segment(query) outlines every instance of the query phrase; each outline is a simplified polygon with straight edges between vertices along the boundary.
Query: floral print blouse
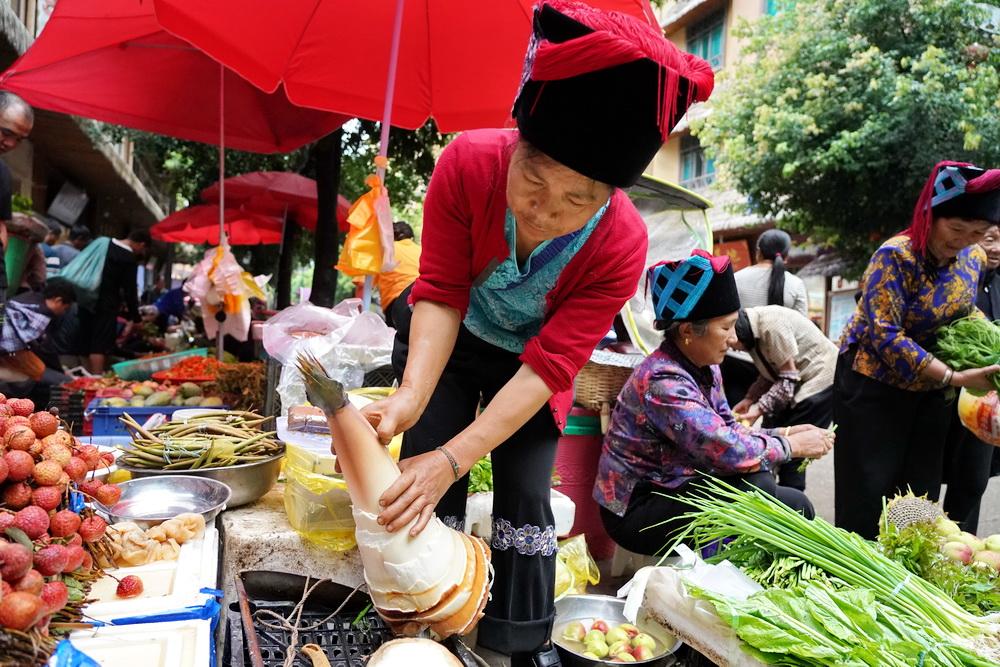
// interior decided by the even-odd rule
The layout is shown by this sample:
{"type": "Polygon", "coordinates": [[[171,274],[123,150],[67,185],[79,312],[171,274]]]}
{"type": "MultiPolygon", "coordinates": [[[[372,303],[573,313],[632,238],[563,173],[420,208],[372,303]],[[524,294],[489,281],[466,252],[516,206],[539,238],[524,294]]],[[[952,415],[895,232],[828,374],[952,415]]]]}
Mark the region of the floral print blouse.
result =
{"type": "Polygon", "coordinates": [[[977,245],[963,249],[953,261],[942,268],[914,251],[909,237],[900,235],[887,240],[873,255],[861,281],[861,297],[841,339],[841,352],[856,348],[853,370],[868,377],[902,389],[924,391],[937,388],[937,383],[920,375],[933,358],[928,351],[934,345],[938,328],[962,317],[979,313],[975,301],[981,274],[985,266],[985,252],[977,245]]]}
{"type": "Polygon", "coordinates": [[[646,481],[673,490],[702,473],[722,477],[773,469],[790,458],[789,444],[772,429],[749,429],[736,421],[725,398],[718,366],[695,368],[670,340],[664,342],[637,367],[619,395],[604,442],[594,489],[594,498],[601,505],[619,516],[624,515],[636,483],[646,481]]]}

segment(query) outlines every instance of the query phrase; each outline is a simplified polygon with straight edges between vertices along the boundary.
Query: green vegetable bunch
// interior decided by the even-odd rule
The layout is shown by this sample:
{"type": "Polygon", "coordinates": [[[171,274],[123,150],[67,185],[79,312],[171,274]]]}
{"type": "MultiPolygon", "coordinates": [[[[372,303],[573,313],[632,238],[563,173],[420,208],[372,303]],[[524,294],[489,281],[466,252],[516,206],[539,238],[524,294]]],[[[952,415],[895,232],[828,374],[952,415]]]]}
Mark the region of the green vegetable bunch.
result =
{"type": "Polygon", "coordinates": [[[469,472],[468,494],[493,491],[492,460],[488,457],[483,457],[473,465],[469,472]]]}
{"type": "MultiPolygon", "coordinates": [[[[946,364],[957,371],[982,368],[998,363],[1000,359],[1000,326],[984,318],[964,317],[940,328],[937,333],[936,355],[946,364]]],[[[989,377],[995,388],[1000,389],[1000,374],[995,374],[989,377]]]]}

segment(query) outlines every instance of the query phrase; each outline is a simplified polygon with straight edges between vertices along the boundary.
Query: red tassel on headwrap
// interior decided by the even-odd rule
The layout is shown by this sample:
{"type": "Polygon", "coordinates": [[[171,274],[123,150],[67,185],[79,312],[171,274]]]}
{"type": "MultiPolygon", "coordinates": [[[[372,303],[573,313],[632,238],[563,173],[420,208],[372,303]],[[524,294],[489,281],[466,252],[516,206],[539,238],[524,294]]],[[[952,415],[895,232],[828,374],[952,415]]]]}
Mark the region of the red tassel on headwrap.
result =
{"type": "MultiPolygon", "coordinates": [[[[972,163],[951,161],[941,161],[934,166],[923,188],[915,206],[911,224],[903,233],[911,238],[913,249],[918,252],[925,253],[933,220],[932,200],[934,195],[934,186],[940,170],[946,167],[973,167],[972,163]]],[[[1000,189],[1000,169],[989,169],[979,176],[967,182],[964,192],[971,194],[990,192],[1000,189]]]]}

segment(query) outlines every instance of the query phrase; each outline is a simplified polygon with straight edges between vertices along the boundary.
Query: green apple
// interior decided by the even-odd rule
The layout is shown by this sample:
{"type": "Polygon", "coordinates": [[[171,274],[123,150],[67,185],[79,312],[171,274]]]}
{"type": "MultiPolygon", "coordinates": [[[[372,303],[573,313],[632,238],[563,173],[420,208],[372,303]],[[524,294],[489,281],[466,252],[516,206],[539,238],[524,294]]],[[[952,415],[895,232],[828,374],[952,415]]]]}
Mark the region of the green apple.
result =
{"type": "Polygon", "coordinates": [[[991,551],[1000,552],[1000,534],[989,535],[985,540],[986,549],[991,551]]]}
{"type": "Polygon", "coordinates": [[[653,650],[645,646],[639,646],[634,648],[632,654],[638,662],[639,661],[651,660],[654,656],[653,650]]]}
{"type": "Polygon", "coordinates": [[[582,654],[582,657],[587,658],[593,660],[600,660],[600,657],[595,654],[588,651],[587,651],[582,654]]]}
{"type": "Polygon", "coordinates": [[[609,646],[602,640],[597,640],[586,643],[585,646],[586,651],[595,655],[601,660],[609,654],[609,646]]]}
{"type": "Polygon", "coordinates": [[[606,643],[606,636],[602,631],[593,629],[586,633],[583,639],[583,643],[588,644],[595,641],[598,641],[602,643],[606,643]]]}
{"type": "Polygon", "coordinates": [[[563,630],[562,637],[564,640],[571,641],[582,642],[587,634],[582,622],[575,621],[567,624],[563,630]]]}
{"type": "Polygon", "coordinates": [[[635,625],[624,623],[616,627],[626,632],[626,633],[630,638],[634,637],[640,633],[640,631],[635,625]]]}
{"type": "Polygon", "coordinates": [[[643,646],[651,650],[655,649],[656,643],[654,638],[648,634],[644,633],[640,633],[633,638],[631,642],[632,647],[638,647],[643,646]]]}
{"type": "Polygon", "coordinates": [[[636,658],[630,653],[624,652],[614,656],[614,661],[624,663],[631,663],[636,662],[636,658]]]}
{"type": "Polygon", "coordinates": [[[966,544],[975,552],[982,551],[985,547],[984,542],[974,535],[967,532],[963,532],[955,539],[966,544]]]}
{"type": "Polygon", "coordinates": [[[591,630],[598,630],[606,634],[609,629],[609,625],[605,620],[601,619],[596,619],[591,625],[591,630]]]}
{"type": "Polygon", "coordinates": [[[624,652],[628,652],[630,648],[627,640],[620,640],[614,643],[609,644],[609,654],[615,656],[619,654],[624,652]]]}
{"type": "Polygon", "coordinates": [[[606,641],[611,645],[620,641],[628,642],[630,638],[627,632],[618,627],[613,627],[606,635],[606,641]]]}

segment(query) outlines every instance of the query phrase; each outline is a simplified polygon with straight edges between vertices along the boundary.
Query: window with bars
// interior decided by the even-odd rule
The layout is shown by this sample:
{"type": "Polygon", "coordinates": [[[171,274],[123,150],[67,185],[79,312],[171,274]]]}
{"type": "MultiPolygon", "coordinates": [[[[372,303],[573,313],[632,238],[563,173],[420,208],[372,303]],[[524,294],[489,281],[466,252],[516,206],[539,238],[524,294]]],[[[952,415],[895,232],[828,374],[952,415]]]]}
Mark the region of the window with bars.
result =
{"type": "Polygon", "coordinates": [[[686,50],[691,53],[704,59],[716,70],[720,69],[724,63],[725,23],[725,12],[723,11],[712,15],[689,28],[686,35],[686,50]]]}
{"type": "Polygon", "coordinates": [[[704,188],[711,184],[714,180],[715,168],[714,159],[708,158],[696,137],[688,135],[681,138],[680,155],[680,185],[693,190],[704,188]]]}

